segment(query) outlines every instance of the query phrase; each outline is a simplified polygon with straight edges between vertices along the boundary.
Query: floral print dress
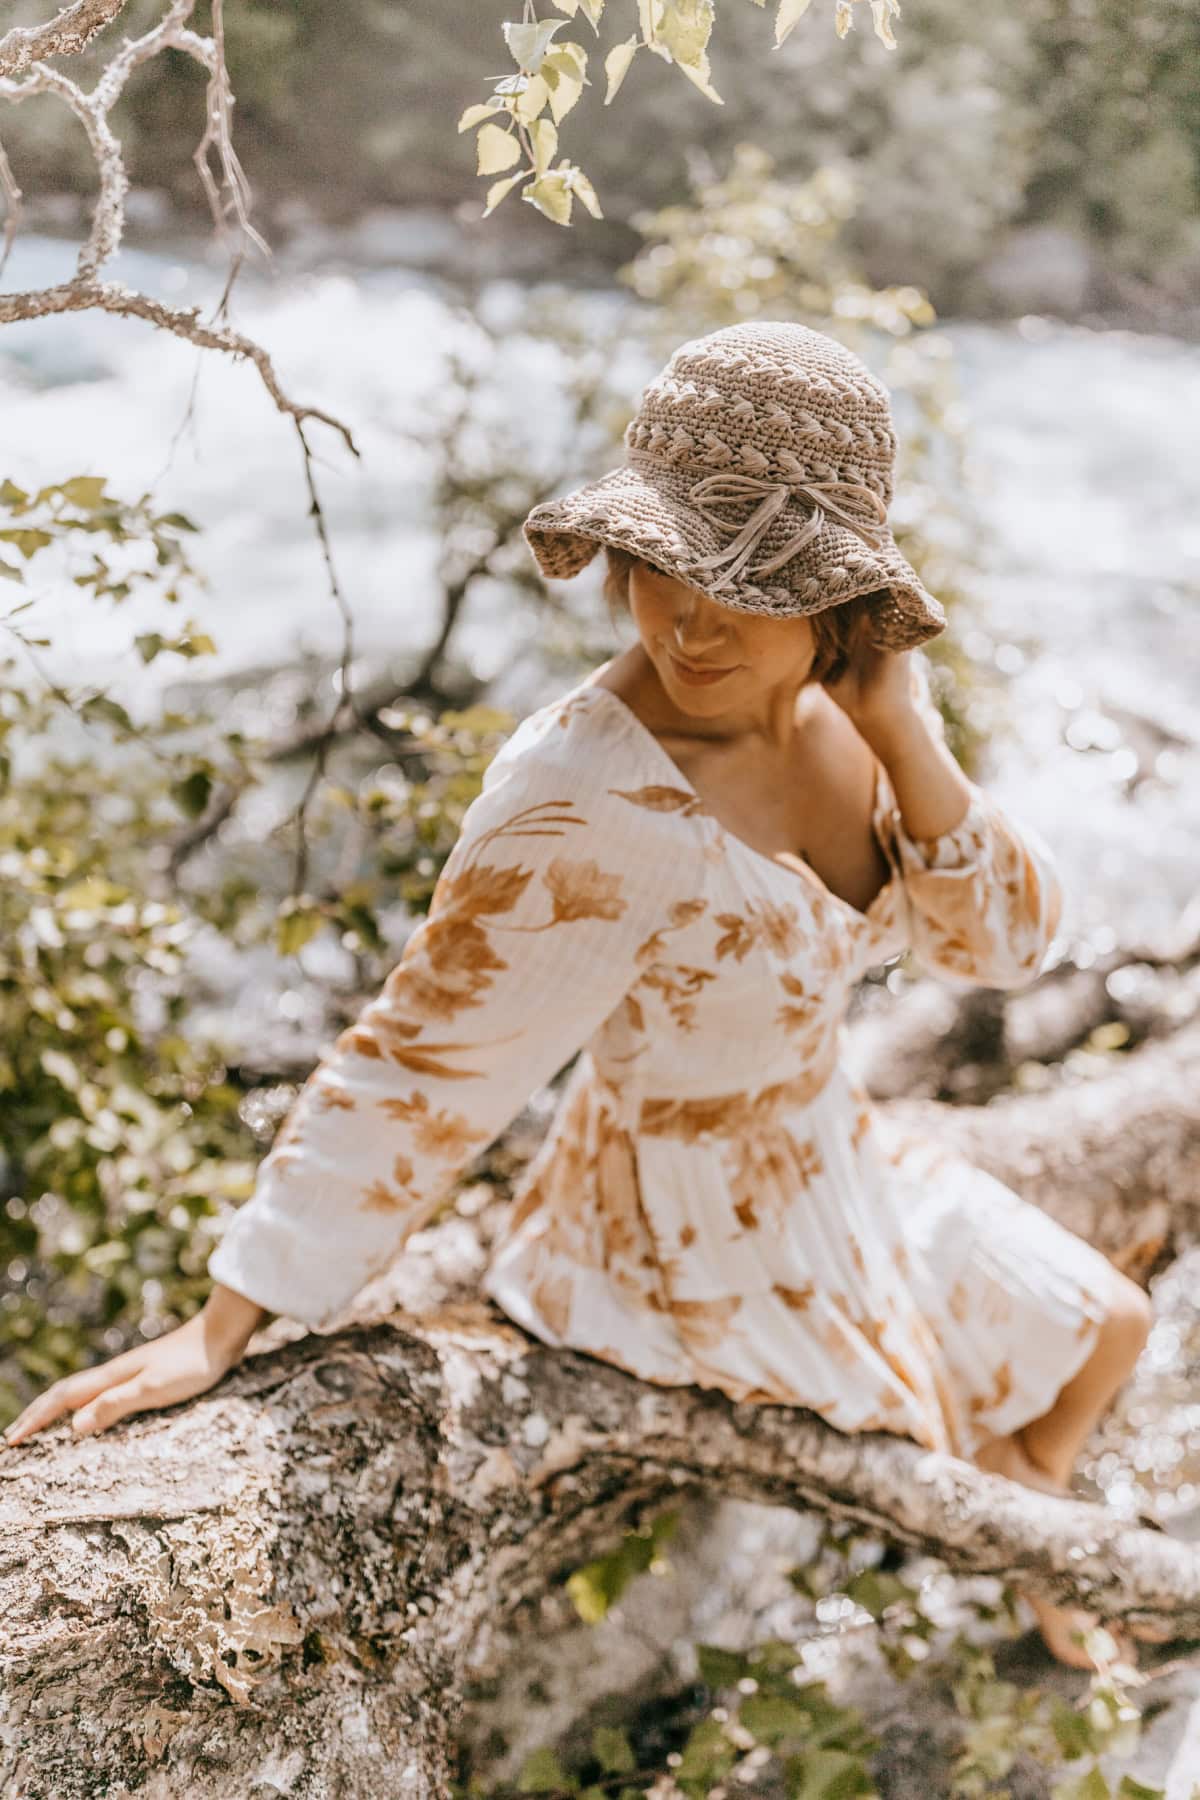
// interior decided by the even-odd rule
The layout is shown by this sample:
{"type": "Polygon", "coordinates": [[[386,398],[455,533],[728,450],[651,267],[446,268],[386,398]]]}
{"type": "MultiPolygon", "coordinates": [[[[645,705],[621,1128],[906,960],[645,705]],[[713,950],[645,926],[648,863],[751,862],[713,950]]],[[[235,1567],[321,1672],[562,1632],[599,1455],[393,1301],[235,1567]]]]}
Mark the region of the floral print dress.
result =
{"type": "MultiPolygon", "coordinates": [[[[872,822],[891,874],[865,912],[832,893],[806,863],[763,855],[724,829],[656,738],[620,696],[588,679],[525,718],[493,757],[421,920],[380,990],[310,1076],[208,1266],[217,1281],[316,1328],[332,1321],[451,1193],[463,1171],[544,1085],[575,1057],[546,1137],[520,1176],[483,1283],[505,1313],[542,1341],[591,1353],[654,1383],[713,1386],[740,1400],[811,1407],[840,1430],[886,1429],[958,1456],[1042,1413],[1090,1354],[1110,1299],[1112,1264],[1098,1251],[936,1138],[889,1121],[846,1066],[844,1017],[850,992],[866,971],[910,948],[923,966],[956,986],[1021,987],[1036,977],[1060,917],[1062,890],[1048,846],[975,783],[962,823],[930,841],[909,837],[880,762],[872,822]]],[[[921,685],[931,729],[943,721],[921,685]]]]}

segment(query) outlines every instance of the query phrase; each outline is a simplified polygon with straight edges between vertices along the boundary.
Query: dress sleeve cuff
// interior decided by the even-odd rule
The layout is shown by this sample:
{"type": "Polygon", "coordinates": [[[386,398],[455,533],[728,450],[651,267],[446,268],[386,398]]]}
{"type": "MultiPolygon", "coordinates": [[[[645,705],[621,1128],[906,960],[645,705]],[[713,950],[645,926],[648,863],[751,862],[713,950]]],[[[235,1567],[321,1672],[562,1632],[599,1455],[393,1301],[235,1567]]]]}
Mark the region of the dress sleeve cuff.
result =
{"type": "Polygon", "coordinates": [[[349,1305],[356,1291],[375,1271],[354,1261],[345,1272],[331,1255],[329,1242],[315,1241],[286,1221],[277,1221],[244,1207],[234,1218],[208,1258],[208,1276],[276,1315],[285,1316],[318,1331],[329,1327],[349,1305]]]}
{"type": "Polygon", "coordinates": [[[927,869],[960,869],[980,862],[986,854],[988,842],[988,816],[986,795],[973,783],[967,811],[959,823],[948,831],[931,837],[918,838],[909,835],[902,824],[898,808],[893,810],[892,821],[894,836],[906,874],[927,869]]]}

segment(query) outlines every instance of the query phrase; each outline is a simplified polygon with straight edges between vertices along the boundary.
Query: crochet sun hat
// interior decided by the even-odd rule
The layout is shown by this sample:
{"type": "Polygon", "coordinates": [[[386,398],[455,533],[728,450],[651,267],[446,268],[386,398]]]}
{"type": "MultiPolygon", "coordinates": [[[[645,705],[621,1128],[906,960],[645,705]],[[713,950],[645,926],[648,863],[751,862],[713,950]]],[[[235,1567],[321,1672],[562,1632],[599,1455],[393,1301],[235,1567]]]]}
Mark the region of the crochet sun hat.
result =
{"type": "Polygon", "coordinates": [[[605,542],[624,549],[735,610],[777,616],[813,614],[861,594],[878,593],[869,606],[872,640],[883,649],[902,650],[920,645],[946,628],[945,612],[896,545],[887,517],[892,497],[896,439],[887,389],[856,354],[827,334],[791,321],[753,321],[728,326],[682,343],[645,389],[624,434],[626,461],[590,483],[531,509],[523,533],[544,576],[567,579],[585,568],[605,542]]]}

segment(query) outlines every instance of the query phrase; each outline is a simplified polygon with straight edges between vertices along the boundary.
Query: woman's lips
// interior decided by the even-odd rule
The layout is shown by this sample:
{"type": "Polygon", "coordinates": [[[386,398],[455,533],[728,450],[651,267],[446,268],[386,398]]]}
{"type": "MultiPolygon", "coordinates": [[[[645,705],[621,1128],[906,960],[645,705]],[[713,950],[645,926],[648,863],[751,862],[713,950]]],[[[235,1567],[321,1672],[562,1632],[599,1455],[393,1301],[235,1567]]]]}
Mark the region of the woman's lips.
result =
{"type": "Polygon", "coordinates": [[[697,670],[690,667],[668,652],[673,667],[680,680],[688,684],[705,685],[715,682],[730,673],[737,665],[721,668],[697,670]]]}

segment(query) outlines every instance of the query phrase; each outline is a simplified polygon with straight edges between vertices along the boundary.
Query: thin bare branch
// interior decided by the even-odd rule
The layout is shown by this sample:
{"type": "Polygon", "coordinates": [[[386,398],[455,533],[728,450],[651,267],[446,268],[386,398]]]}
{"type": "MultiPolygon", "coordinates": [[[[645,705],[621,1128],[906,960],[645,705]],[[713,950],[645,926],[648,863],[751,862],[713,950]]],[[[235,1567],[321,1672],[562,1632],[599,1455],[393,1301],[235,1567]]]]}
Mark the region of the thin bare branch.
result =
{"type": "Polygon", "coordinates": [[[0,75],[19,75],[37,60],[54,55],[72,55],[81,53],[95,37],[124,10],[129,0],[74,0],[74,4],[65,7],[51,20],[36,26],[11,28],[0,39],[0,75]]]}
{"type": "MultiPolygon", "coordinates": [[[[214,223],[223,241],[228,237],[228,225],[219,185],[214,180],[208,161],[209,147],[216,145],[226,190],[242,239],[248,238],[269,260],[273,252],[250,222],[251,189],[232,143],[231,121],[234,99],[229,80],[225,52],[223,0],[212,0],[213,39],[203,39],[190,32],[182,33],[179,48],[186,48],[209,69],[210,79],[206,95],[206,130],[192,157],[208,199],[214,223]]],[[[239,244],[219,311],[223,316],[232,284],[241,266],[244,254],[239,244]]]]}
{"type": "MultiPolygon", "coordinates": [[[[11,32],[0,40],[0,98],[14,104],[36,95],[54,94],[69,108],[87,134],[100,182],[89,235],[80,249],[74,278],[51,287],[3,296],[0,324],[92,308],[123,316],[138,317],[206,348],[220,349],[252,360],[278,409],[299,424],[314,418],[338,431],[353,454],[359,455],[349,428],[320,409],[302,406],[285,397],[267,352],[227,324],[202,324],[198,309],[179,309],[99,276],[119,247],[123,234],[128,178],[119,141],[109,124],[109,114],[134,70],[168,48],[178,49],[198,60],[208,73],[205,132],[197,151],[197,164],[218,231],[227,234],[225,197],[242,236],[269,255],[269,248],[248,220],[250,189],[232,145],[230,127],[233,99],[225,60],[222,0],[213,0],[214,38],[203,37],[187,26],[196,0],[172,0],[160,21],[140,36],[125,40],[106,65],[90,94],[63,72],[38,59],[28,45],[35,40],[44,54],[69,54],[82,49],[99,28],[120,13],[128,0],[92,0],[92,5],[73,8],[40,34],[11,32]],[[219,185],[207,163],[208,149],[216,145],[222,178],[219,185]],[[24,71],[20,81],[11,78],[13,70],[24,71]]],[[[21,192],[6,162],[0,166],[0,185],[11,203],[6,236],[10,242],[21,192]]],[[[231,275],[218,312],[227,309],[231,275]]]]}
{"type": "Polygon", "coordinates": [[[0,188],[5,200],[4,252],[0,257],[0,275],[6,267],[23,211],[22,194],[2,144],[0,144],[0,188]]]}
{"type": "Polygon", "coordinates": [[[349,427],[320,408],[302,406],[285,396],[268,353],[253,340],[230,327],[207,325],[201,320],[199,307],[182,309],[114,282],[81,282],[76,279],[43,289],[0,295],[0,325],[63,313],[93,309],[127,317],[137,317],[206,349],[217,349],[252,361],[278,409],[299,423],[314,418],[338,432],[354,456],[360,455],[349,427]]]}

